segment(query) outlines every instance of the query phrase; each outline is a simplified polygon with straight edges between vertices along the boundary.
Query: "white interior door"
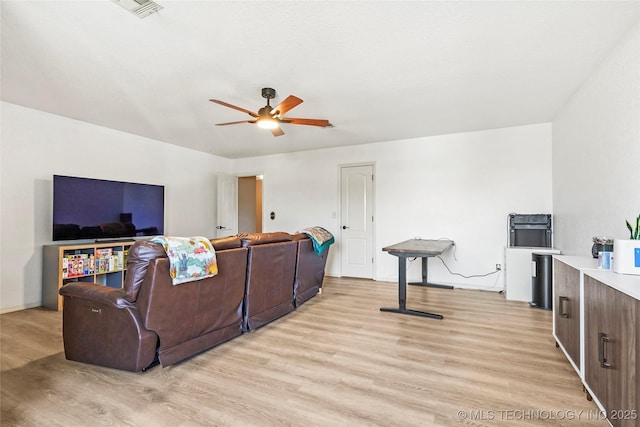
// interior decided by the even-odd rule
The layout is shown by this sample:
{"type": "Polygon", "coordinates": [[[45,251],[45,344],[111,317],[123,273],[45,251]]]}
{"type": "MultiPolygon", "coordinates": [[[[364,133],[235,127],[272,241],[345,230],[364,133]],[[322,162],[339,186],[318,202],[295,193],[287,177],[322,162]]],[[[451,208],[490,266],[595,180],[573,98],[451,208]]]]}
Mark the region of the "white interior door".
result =
{"type": "Polygon", "coordinates": [[[365,165],[361,166],[341,167],[341,210],[340,214],[341,224],[340,236],[341,248],[341,275],[350,277],[367,278],[373,278],[373,165],[365,165]]]}
{"type": "Polygon", "coordinates": [[[238,217],[237,211],[238,207],[238,188],[236,176],[222,173],[217,173],[217,218],[218,222],[216,226],[216,237],[224,237],[234,235],[238,233],[237,219],[238,217]]]}

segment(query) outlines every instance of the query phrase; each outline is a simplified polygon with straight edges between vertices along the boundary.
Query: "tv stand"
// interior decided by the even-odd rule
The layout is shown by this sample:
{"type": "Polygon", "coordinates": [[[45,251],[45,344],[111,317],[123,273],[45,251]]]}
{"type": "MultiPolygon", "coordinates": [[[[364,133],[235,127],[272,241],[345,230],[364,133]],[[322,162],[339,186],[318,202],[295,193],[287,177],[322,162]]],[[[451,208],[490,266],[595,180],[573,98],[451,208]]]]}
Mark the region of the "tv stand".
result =
{"type": "Polygon", "coordinates": [[[43,245],[42,298],[42,305],[47,308],[62,311],[63,298],[59,295],[59,289],[66,284],[72,282],[88,282],[121,289],[124,283],[128,250],[136,242],[132,240],[115,240],[90,243],[62,244],[43,245]]]}

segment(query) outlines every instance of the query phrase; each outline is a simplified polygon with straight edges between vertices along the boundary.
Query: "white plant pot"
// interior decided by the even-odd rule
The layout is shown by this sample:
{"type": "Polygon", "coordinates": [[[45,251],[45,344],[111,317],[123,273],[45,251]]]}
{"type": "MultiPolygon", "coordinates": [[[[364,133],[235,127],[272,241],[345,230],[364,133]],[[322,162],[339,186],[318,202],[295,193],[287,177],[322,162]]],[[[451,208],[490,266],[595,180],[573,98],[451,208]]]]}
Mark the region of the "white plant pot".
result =
{"type": "Polygon", "coordinates": [[[614,239],[613,258],[613,271],[617,273],[626,274],[640,275],[640,240],[634,240],[614,239]]]}

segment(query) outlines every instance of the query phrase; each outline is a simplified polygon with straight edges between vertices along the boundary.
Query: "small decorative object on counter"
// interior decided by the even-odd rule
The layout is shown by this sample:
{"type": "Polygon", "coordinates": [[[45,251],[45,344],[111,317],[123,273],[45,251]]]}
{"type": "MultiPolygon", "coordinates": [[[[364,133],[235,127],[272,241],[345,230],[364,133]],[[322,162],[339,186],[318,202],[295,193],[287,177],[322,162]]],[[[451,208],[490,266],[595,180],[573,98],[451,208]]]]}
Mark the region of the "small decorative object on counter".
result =
{"type": "Polygon", "coordinates": [[[593,258],[598,258],[599,252],[613,252],[613,247],[614,239],[607,237],[602,237],[594,236],[593,239],[592,254],[593,258]]]}
{"type": "Polygon", "coordinates": [[[629,239],[616,239],[614,244],[615,250],[614,256],[613,271],[617,273],[636,275],[640,275],[640,214],[636,217],[635,224],[626,220],[626,226],[630,233],[629,239]]]}

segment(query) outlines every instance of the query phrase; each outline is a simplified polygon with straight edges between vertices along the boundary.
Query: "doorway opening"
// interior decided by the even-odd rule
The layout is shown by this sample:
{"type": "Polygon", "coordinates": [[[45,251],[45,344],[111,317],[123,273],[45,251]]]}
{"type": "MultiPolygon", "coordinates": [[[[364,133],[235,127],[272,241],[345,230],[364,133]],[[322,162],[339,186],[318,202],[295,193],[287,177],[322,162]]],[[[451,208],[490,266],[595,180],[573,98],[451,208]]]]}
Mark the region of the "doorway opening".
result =
{"type": "Polygon", "coordinates": [[[248,176],[238,177],[238,233],[258,233],[263,231],[263,199],[262,188],[263,178],[261,174],[254,176],[248,176]]]}

